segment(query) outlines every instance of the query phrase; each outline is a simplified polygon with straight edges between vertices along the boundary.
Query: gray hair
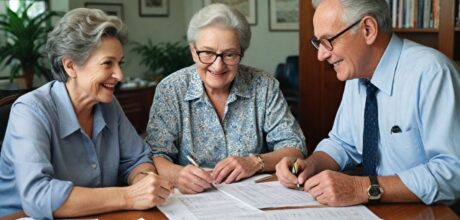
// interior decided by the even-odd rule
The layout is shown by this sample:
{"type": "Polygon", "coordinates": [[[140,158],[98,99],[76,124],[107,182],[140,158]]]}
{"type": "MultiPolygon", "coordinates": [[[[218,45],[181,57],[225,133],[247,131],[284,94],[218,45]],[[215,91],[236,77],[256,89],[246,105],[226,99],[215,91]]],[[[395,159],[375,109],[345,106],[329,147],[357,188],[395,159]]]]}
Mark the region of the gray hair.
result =
{"type": "Polygon", "coordinates": [[[216,4],[211,4],[201,9],[196,13],[193,16],[189,24],[187,32],[187,39],[189,43],[195,43],[198,34],[201,29],[212,25],[219,24],[223,25],[226,27],[232,28],[236,30],[239,37],[239,43],[243,53],[249,47],[251,39],[251,32],[250,27],[246,18],[241,12],[224,4],[218,3],[214,3],[216,4]]]}
{"type": "Polygon", "coordinates": [[[68,81],[68,76],[64,68],[62,61],[64,56],[68,57],[78,65],[82,65],[86,61],[93,49],[100,44],[102,37],[108,36],[118,38],[122,44],[127,43],[127,34],[126,27],[120,19],[114,16],[107,15],[102,11],[98,9],[78,8],[68,12],[63,16],[55,27],[48,35],[46,47],[51,63],[51,70],[55,79],[64,82],[68,81]]]}
{"type": "MultiPolygon", "coordinates": [[[[384,0],[338,0],[341,4],[344,13],[343,14],[342,19],[346,24],[351,25],[352,23],[365,16],[371,16],[375,18],[378,22],[379,28],[382,32],[390,32],[392,29],[392,21],[391,14],[388,3],[384,0]]],[[[312,0],[312,4],[315,9],[324,1],[322,0],[312,0]]]]}

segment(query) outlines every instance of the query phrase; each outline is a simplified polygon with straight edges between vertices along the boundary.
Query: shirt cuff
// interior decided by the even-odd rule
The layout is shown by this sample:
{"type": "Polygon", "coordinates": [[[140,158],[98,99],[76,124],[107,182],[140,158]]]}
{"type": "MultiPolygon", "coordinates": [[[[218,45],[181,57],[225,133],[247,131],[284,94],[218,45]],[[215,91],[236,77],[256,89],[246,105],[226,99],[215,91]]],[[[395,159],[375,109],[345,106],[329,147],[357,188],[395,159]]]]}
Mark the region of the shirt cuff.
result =
{"type": "Polygon", "coordinates": [[[397,174],[406,187],[420,199],[426,204],[431,204],[435,201],[435,197],[438,191],[436,186],[437,184],[433,176],[429,175],[422,175],[428,172],[424,165],[420,165],[408,170],[397,173],[397,174]]]}
{"type": "Polygon", "coordinates": [[[334,142],[328,139],[323,139],[317,146],[315,150],[315,152],[321,151],[327,154],[333,159],[337,162],[336,163],[340,166],[341,171],[345,170],[349,165],[349,161],[347,153],[343,150],[341,146],[337,146],[337,143],[334,142]]]}
{"type": "Polygon", "coordinates": [[[49,220],[53,218],[53,212],[60,208],[63,204],[68,198],[73,188],[73,183],[70,181],[65,181],[54,179],[53,178],[50,182],[51,188],[51,196],[50,194],[51,200],[51,213],[48,213],[49,220]]]}

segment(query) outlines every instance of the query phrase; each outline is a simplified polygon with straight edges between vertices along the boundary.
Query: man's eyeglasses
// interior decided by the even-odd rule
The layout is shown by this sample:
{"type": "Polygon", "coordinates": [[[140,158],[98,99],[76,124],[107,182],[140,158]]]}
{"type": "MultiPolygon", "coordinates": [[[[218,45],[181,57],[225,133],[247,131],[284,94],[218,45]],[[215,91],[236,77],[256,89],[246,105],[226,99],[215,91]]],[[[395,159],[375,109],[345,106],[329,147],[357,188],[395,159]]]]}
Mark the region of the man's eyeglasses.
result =
{"type": "Polygon", "coordinates": [[[221,57],[221,60],[227,65],[237,65],[240,61],[242,56],[244,55],[236,52],[230,52],[216,53],[212,51],[200,51],[195,48],[197,54],[200,61],[205,64],[211,64],[215,62],[218,57],[221,57]]]}
{"type": "Polygon", "coordinates": [[[333,48],[332,42],[337,38],[349,30],[356,25],[360,23],[361,19],[358,20],[334,36],[330,38],[324,39],[317,39],[316,37],[312,37],[310,41],[313,46],[317,49],[319,49],[320,45],[323,45],[325,49],[326,49],[332,52],[333,48]]]}

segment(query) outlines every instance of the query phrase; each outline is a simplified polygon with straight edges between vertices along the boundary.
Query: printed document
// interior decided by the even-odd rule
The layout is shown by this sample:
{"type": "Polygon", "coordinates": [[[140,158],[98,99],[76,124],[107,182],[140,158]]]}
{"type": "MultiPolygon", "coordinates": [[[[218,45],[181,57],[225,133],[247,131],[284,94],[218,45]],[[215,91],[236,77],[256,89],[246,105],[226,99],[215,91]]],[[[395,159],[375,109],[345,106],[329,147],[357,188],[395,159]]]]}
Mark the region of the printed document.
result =
{"type": "Polygon", "coordinates": [[[190,220],[193,219],[226,219],[224,218],[234,219],[240,216],[250,214],[257,214],[262,213],[262,211],[247,205],[238,201],[219,191],[209,191],[197,194],[188,195],[177,193],[171,196],[165,204],[157,207],[170,219],[190,220]]]}
{"type": "Polygon", "coordinates": [[[266,211],[262,214],[248,215],[238,217],[238,219],[249,220],[308,220],[310,219],[315,220],[319,219],[324,220],[349,219],[358,220],[379,220],[380,218],[373,213],[363,205],[357,205],[359,206],[347,207],[316,207],[297,209],[288,209],[278,210],[266,211]]]}
{"type": "Polygon", "coordinates": [[[217,185],[217,189],[249,205],[260,209],[263,208],[296,207],[313,206],[321,206],[321,204],[314,199],[309,193],[303,191],[286,188],[279,183],[279,181],[270,181],[272,182],[254,183],[243,183],[223,184],[217,185]]]}

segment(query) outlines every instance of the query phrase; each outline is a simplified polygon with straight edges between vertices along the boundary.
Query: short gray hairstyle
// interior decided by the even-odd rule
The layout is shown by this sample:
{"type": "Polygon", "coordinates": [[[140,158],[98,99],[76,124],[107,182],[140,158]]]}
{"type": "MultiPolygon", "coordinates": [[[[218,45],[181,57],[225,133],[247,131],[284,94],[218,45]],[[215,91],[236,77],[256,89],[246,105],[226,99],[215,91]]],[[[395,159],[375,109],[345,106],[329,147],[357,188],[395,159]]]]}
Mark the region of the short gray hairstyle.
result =
{"type": "Polygon", "coordinates": [[[249,47],[251,39],[251,32],[250,27],[245,16],[239,11],[224,4],[218,3],[214,3],[216,4],[211,4],[201,9],[196,13],[193,16],[189,24],[187,32],[187,38],[189,43],[195,43],[198,34],[201,29],[212,25],[219,24],[223,25],[226,27],[232,28],[236,30],[239,37],[239,43],[243,53],[249,47]]]}
{"type": "Polygon", "coordinates": [[[64,56],[68,57],[78,65],[84,64],[93,49],[99,45],[103,37],[108,36],[118,38],[123,46],[127,41],[127,34],[126,27],[120,19],[115,16],[109,16],[99,9],[77,8],[68,12],[63,16],[55,27],[48,35],[46,47],[51,64],[51,70],[55,79],[64,82],[68,81],[68,76],[64,68],[62,61],[64,56]]]}
{"type": "MultiPolygon", "coordinates": [[[[374,17],[377,21],[379,26],[380,31],[385,32],[391,32],[392,28],[392,21],[391,14],[388,3],[384,0],[337,0],[340,2],[344,12],[342,19],[346,24],[351,25],[352,23],[365,16],[370,16],[374,17]]],[[[322,0],[312,0],[312,4],[315,9],[324,1],[322,0]]]]}

